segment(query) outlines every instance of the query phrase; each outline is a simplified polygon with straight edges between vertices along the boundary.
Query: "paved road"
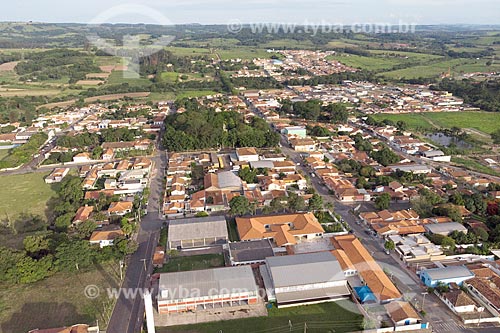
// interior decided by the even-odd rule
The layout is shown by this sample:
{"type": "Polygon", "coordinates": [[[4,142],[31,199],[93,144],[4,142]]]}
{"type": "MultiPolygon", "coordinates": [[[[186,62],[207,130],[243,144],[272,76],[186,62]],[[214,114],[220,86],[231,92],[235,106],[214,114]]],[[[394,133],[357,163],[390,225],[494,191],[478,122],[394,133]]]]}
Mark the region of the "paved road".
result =
{"type": "MultiPolygon", "coordinates": [[[[149,287],[149,279],[153,270],[152,257],[159,238],[159,232],[163,222],[159,215],[159,205],[160,199],[163,194],[163,182],[164,172],[167,162],[166,154],[163,150],[158,150],[157,156],[153,158],[154,164],[154,170],[150,182],[150,195],[147,210],[147,214],[141,221],[137,239],[139,246],[137,251],[132,255],[128,261],[128,266],[123,283],[123,288],[142,288],[149,287]]],[[[120,294],[108,325],[107,333],[135,333],[140,332],[144,317],[144,301],[139,297],[132,299],[127,299],[121,294],[120,294]]]]}
{"type": "MultiPolygon", "coordinates": [[[[458,317],[451,312],[435,295],[425,295],[425,301],[423,294],[427,291],[421,284],[417,276],[408,270],[399,258],[393,253],[389,255],[386,254],[383,246],[383,240],[373,236],[366,232],[367,230],[351,212],[359,204],[346,204],[338,201],[331,195],[326,187],[318,177],[311,177],[311,182],[316,191],[322,196],[325,202],[330,202],[334,204],[335,210],[349,225],[357,237],[361,239],[363,244],[368,250],[374,258],[390,275],[395,284],[402,292],[406,300],[407,299],[420,310],[424,301],[424,309],[428,315],[424,318],[430,322],[435,332],[443,333],[472,332],[495,332],[487,329],[477,329],[473,330],[465,328],[458,317]]],[[[282,148],[282,152],[290,157],[296,164],[300,163],[297,168],[305,174],[310,174],[312,170],[304,166],[300,154],[289,147],[283,135],[281,139],[282,148]]],[[[370,210],[371,203],[364,203],[360,206],[362,211],[370,210]]]]}

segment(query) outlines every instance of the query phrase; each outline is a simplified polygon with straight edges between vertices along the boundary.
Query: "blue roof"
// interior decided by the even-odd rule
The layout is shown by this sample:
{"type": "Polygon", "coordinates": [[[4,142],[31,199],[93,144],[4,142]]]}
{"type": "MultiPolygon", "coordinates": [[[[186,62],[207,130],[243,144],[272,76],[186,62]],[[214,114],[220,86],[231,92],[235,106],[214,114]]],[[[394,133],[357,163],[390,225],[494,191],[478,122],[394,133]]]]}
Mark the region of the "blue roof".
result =
{"type": "Polygon", "coordinates": [[[354,289],[356,293],[360,299],[361,302],[363,303],[371,301],[376,302],[377,300],[374,294],[368,286],[364,286],[360,287],[354,287],[354,289]]]}

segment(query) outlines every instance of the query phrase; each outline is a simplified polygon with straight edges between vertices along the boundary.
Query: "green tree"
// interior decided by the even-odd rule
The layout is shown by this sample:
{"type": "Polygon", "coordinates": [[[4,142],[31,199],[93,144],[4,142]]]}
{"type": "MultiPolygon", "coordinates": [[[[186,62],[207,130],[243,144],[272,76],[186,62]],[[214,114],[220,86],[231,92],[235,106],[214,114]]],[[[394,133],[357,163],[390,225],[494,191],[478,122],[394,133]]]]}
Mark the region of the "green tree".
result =
{"type": "Polygon", "coordinates": [[[333,212],[334,210],[334,204],[331,202],[327,202],[325,205],[325,207],[328,211],[333,212]]]}
{"type": "Polygon", "coordinates": [[[478,229],[474,229],[474,233],[484,242],[484,241],[488,241],[489,237],[489,235],[487,231],[485,229],[481,228],[476,228],[478,229]]]}
{"type": "Polygon", "coordinates": [[[136,229],[136,223],[132,221],[129,221],[129,219],[124,217],[125,218],[122,218],[120,222],[121,228],[125,235],[130,236],[136,229]]]}
{"type": "Polygon", "coordinates": [[[0,246],[0,281],[10,281],[15,282],[17,278],[15,271],[16,264],[25,256],[21,253],[12,249],[0,246]]]}
{"type": "Polygon", "coordinates": [[[299,211],[303,211],[307,208],[306,207],[305,201],[303,197],[296,194],[297,193],[290,192],[288,198],[288,207],[290,210],[295,212],[299,211]]]}
{"type": "Polygon", "coordinates": [[[235,196],[237,197],[233,197],[229,203],[230,208],[230,212],[232,215],[239,216],[245,215],[251,211],[250,203],[248,199],[246,197],[242,196],[235,196]]]}
{"type": "Polygon", "coordinates": [[[38,260],[26,256],[20,259],[16,264],[14,270],[17,277],[17,282],[24,284],[31,283],[42,280],[52,274],[52,268],[53,264],[51,254],[38,260]]]}
{"type": "Polygon", "coordinates": [[[61,184],[61,188],[59,192],[59,195],[62,200],[69,203],[73,205],[77,205],[78,206],[83,198],[83,193],[81,185],[81,179],[75,176],[71,176],[69,177],[65,177],[61,184]]]}
{"type": "Polygon", "coordinates": [[[76,225],[75,230],[77,233],[78,237],[84,239],[90,237],[97,227],[97,223],[93,220],[88,220],[83,222],[76,225]]]}
{"type": "Polygon", "coordinates": [[[36,256],[43,252],[47,252],[49,249],[49,239],[46,238],[45,235],[27,235],[23,241],[24,248],[29,255],[34,255],[36,256]]]}
{"type": "Polygon", "coordinates": [[[57,217],[54,224],[56,228],[56,230],[61,232],[65,232],[71,224],[72,222],[73,215],[72,213],[68,213],[61,216],[57,217]]]}
{"type": "Polygon", "coordinates": [[[94,254],[92,249],[88,241],[84,240],[75,240],[70,242],[64,243],[57,247],[55,255],[55,264],[58,269],[62,271],[73,271],[91,266],[93,262],[94,258],[94,254]]]}
{"type": "Polygon", "coordinates": [[[322,209],[323,207],[323,200],[322,196],[316,193],[315,192],[309,200],[309,210],[312,211],[317,211],[322,209]]]}
{"type": "Polygon", "coordinates": [[[387,240],[384,244],[384,248],[389,251],[391,251],[395,250],[395,245],[394,241],[393,241],[389,239],[390,240],[387,240]]]}
{"type": "Polygon", "coordinates": [[[371,156],[371,157],[384,166],[387,166],[391,164],[394,164],[400,161],[400,157],[389,148],[388,147],[384,147],[383,149],[376,151],[372,151],[371,156]]]}
{"type": "Polygon", "coordinates": [[[284,210],[285,208],[282,202],[283,200],[283,198],[279,197],[277,198],[273,198],[270,203],[269,207],[271,212],[279,212],[284,210]]]}
{"type": "Polygon", "coordinates": [[[375,200],[375,206],[377,210],[383,210],[388,209],[390,205],[391,199],[390,195],[387,193],[382,193],[382,194],[378,196],[375,200]]]}
{"type": "Polygon", "coordinates": [[[122,256],[133,254],[138,248],[138,244],[135,240],[129,239],[124,238],[126,237],[119,237],[114,240],[114,246],[122,256]]]}
{"type": "Polygon", "coordinates": [[[455,247],[456,247],[455,240],[450,237],[447,236],[443,238],[441,242],[441,246],[448,249],[452,251],[454,251],[455,247]]]}
{"type": "Polygon", "coordinates": [[[210,215],[208,213],[204,211],[199,211],[201,212],[197,212],[195,215],[195,217],[206,217],[210,215]]]}
{"type": "Polygon", "coordinates": [[[491,133],[491,137],[494,143],[496,144],[500,144],[500,129],[497,129],[497,130],[491,133]]]}
{"type": "Polygon", "coordinates": [[[238,173],[238,175],[241,179],[249,184],[254,184],[258,182],[257,175],[257,170],[255,169],[245,168],[241,168],[238,173]]]}

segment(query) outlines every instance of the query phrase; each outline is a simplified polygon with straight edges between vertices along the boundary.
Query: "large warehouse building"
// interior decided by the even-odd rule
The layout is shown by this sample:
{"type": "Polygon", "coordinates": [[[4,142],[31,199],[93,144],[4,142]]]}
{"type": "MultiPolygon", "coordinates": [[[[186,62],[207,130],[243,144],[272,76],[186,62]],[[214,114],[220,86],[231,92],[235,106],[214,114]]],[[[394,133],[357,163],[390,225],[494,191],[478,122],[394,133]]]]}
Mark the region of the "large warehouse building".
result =
{"type": "Polygon", "coordinates": [[[158,298],[158,313],[163,314],[202,310],[209,308],[213,308],[242,305],[245,304],[256,304],[258,301],[258,288],[251,266],[237,266],[194,271],[166,273],[160,275],[158,298]]]}
{"type": "Polygon", "coordinates": [[[168,236],[168,249],[179,249],[200,247],[213,246],[227,243],[228,239],[227,225],[224,216],[208,216],[210,217],[194,218],[190,218],[175,220],[171,220],[169,223],[168,236]]]}
{"type": "Polygon", "coordinates": [[[350,293],[344,273],[339,263],[332,253],[328,252],[320,252],[318,253],[313,253],[274,257],[266,258],[266,264],[260,267],[269,301],[276,301],[279,307],[296,306],[311,303],[316,303],[333,301],[349,297],[350,293]]]}

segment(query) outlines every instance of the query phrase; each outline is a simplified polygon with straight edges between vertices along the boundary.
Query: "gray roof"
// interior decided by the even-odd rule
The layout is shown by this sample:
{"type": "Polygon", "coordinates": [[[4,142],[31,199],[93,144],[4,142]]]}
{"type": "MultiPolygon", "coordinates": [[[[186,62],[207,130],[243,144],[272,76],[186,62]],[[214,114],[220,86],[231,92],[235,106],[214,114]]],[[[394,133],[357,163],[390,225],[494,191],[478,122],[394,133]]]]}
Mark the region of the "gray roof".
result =
{"type": "Polygon", "coordinates": [[[467,232],[467,230],[462,224],[455,222],[450,222],[446,223],[428,224],[424,225],[424,227],[430,232],[436,234],[441,234],[445,233],[448,234],[456,230],[459,231],[467,232]]]}
{"type": "Polygon", "coordinates": [[[219,188],[223,189],[224,188],[237,187],[241,187],[242,186],[242,182],[241,180],[234,172],[230,171],[225,171],[217,174],[219,188]]]}
{"type": "Polygon", "coordinates": [[[237,242],[233,242],[229,244],[229,248],[232,261],[237,262],[247,262],[264,261],[268,257],[274,256],[274,252],[271,244],[269,239],[263,239],[261,240],[257,240],[237,242]]]}
{"type": "Polygon", "coordinates": [[[392,170],[398,170],[410,172],[411,171],[416,171],[431,170],[431,168],[426,165],[418,164],[408,164],[404,165],[403,164],[399,165],[393,165],[387,166],[392,170]]]}
{"type": "Polygon", "coordinates": [[[236,266],[234,267],[228,267],[203,270],[168,273],[164,273],[160,275],[159,288],[159,300],[171,300],[223,295],[244,293],[246,294],[257,295],[258,289],[251,266],[236,266]],[[161,292],[166,290],[168,291],[168,296],[161,292]]]}
{"type": "Polygon", "coordinates": [[[464,266],[450,266],[442,268],[428,269],[424,271],[431,279],[435,281],[466,277],[474,277],[474,274],[468,269],[464,266]]]}
{"type": "Polygon", "coordinates": [[[253,168],[266,168],[270,169],[274,168],[274,164],[273,161],[269,160],[261,160],[259,161],[252,161],[250,162],[250,166],[253,168]]]}
{"type": "Polygon", "coordinates": [[[429,150],[431,151],[424,152],[423,155],[427,157],[432,157],[443,156],[445,155],[443,151],[439,150],[429,150]]]}
{"type": "Polygon", "coordinates": [[[276,297],[279,304],[305,301],[309,301],[340,298],[351,295],[349,289],[346,285],[341,285],[332,287],[315,289],[295,291],[293,292],[285,292],[277,293],[276,297]]]}
{"type": "Polygon", "coordinates": [[[227,226],[226,221],[224,216],[207,216],[209,217],[194,218],[190,218],[174,220],[169,220],[168,241],[176,241],[209,238],[228,238],[227,226]]]}
{"type": "Polygon", "coordinates": [[[334,256],[329,252],[320,252],[318,253],[312,253],[282,256],[266,258],[266,262],[269,268],[275,288],[328,282],[329,281],[340,281],[345,279],[343,271],[340,265],[334,256]]]}

